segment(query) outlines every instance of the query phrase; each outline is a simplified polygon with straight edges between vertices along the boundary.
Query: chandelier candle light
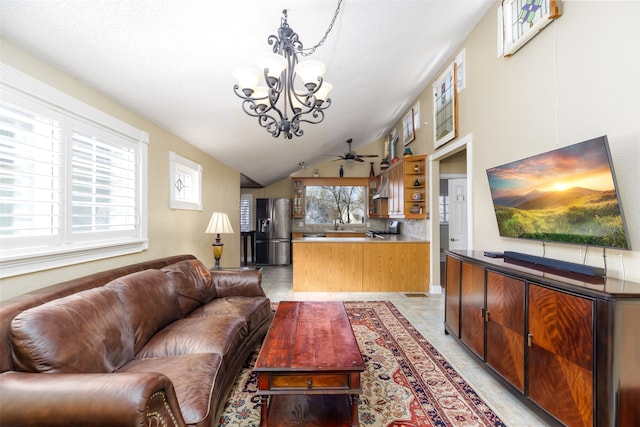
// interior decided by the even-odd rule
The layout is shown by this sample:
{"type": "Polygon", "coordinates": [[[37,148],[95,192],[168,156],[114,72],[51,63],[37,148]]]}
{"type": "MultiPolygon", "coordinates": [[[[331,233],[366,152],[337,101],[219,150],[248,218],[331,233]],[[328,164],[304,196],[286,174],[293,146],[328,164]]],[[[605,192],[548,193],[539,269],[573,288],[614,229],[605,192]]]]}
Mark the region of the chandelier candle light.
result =
{"type": "Polygon", "coordinates": [[[337,18],[342,0],[340,0],[330,25],[321,41],[312,48],[304,49],[297,33],[290,28],[287,22],[287,11],[284,9],[280,27],[277,35],[270,35],[267,40],[269,45],[273,45],[272,53],[260,55],[256,60],[259,70],[248,68],[238,68],[232,72],[239,84],[234,85],[234,93],[243,100],[242,105],[244,112],[250,116],[258,118],[258,123],[276,138],[282,134],[285,139],[302,136],[304,132],[299,125],[303,122],[317,124],[324,120],[324,111],[332,104],[328,94],[333,86],[322,78],[326,68],[321,62],[310,60],[298,62],[298,55],[309,56],[325,41],[337,18]],[[265,86],[258,86],[261,76],[264,80],[265,86]],[[299,84],[296,77],[302,82],[299,84]]]}
{"type": "Polygon", "coordinates": [[[220,234],[233,234],[233,230],[231,226],[230,222],[226,213],[218,212],[214,212],[206,229],[205,233],[210,234],[217,234],[215,244],[212,244],[215,261],[215,268],[220,269],[220,261],[223,251],[223,245],[220,240],[220,234]]]}

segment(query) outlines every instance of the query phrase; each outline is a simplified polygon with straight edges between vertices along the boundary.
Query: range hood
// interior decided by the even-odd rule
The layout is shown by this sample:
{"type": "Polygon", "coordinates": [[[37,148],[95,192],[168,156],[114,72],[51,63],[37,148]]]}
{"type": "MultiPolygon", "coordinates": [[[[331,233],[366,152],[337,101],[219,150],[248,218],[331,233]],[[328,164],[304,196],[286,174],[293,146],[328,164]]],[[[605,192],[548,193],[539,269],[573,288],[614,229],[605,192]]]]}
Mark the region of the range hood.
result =
{"type": "Polygon", "coordinates": [[[380,185],[378,190],[377,193],[372,196],[372,199],[385,199],[389,197],[389,188],[388,175],[387,173],[383,173],[380,175],[381,179],[380,185]]]}

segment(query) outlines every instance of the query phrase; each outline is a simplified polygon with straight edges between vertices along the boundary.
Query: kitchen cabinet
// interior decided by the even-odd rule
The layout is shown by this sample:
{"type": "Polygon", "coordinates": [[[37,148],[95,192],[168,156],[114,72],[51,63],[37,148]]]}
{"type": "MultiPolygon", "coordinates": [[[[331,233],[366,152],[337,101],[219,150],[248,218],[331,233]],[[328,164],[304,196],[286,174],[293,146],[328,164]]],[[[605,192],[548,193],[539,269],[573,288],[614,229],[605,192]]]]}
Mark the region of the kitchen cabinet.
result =
{"type": "Polygon", "coordinates": [[[426,261],[429,256],[429,242],[401,235],[387,236],[384,240],[369,238],[330,238],[306,238],[293,240],[293,290],[297,292],[429,292],[429,265],[426,261]]]}
{"type": "Polygon", "coordinates": [[[339,231],[335,232],[326,232],[325,235],[328,238],[362,238],[366,237],[366,232],[350,232],[339,231]]]}
{"type": "Polygon", "coordinates": [[[404,183],[403,166],[402,162],[399,162],[389,168],[387,172],[388,176],[389,184],[388,213],[388,218],[404,218],[404,209],[403,201],[404,193],[404,183]]]}
{"type": "Polygon", "coordinates": [[[296,219],[300,219],[305,217],[305,188],[303,180],[294,178],[292,180],[292,208],[291,210],[292,214],[292,218],[296,219]]]}
{"type": "Polygon", "coordinates": [[[426,180],[426,155],[420,155],[418,156],[406,156],[399,162],[393,165],[387,170],[389,186],[388,213],[388,218],[422,219],[426,218],[427,205],[426,180]]]}
{"type": "Polygon", "coordinates": [[[373,196],[378,192],[383,174],[387,174],[384,172],[379,175],[369,179],[369,205],[368,209],[369,213],[369,218],[388,218],[388,198],[374,198],[373,196]]]}
{"type": "Polygon", "coordinates": [[[405,156],[402,161],[403,165],[404,189],[404,205],[403,209],[405,218],[410,219],[425,219],[428,206],[427,200],[426,181],[426,155],[419,156],[405,156]]]}
{"type": "Polygon", "coordinates": [[[445,332],[453,336],[506,387],[552,425],[581,426],[640,426],[640,362],[640,335],[636,332],[640,320],[640,284],[608,277],[604,284],[594,284],[551,274],[496,258],[485,257],[481,251],[446,251],[445,301],[445,332]]]}

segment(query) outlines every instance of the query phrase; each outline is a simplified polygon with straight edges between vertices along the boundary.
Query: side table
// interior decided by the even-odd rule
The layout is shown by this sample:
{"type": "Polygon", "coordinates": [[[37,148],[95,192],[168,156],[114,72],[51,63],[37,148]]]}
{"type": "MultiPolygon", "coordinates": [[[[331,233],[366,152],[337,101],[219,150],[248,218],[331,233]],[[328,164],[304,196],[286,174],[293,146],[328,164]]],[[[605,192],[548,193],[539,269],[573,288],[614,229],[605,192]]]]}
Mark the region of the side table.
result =
{"type": "Polygon", "coordinates": [[[255,258],[255,230],[248,231],[241,231],[241,236],[243,248],[243,266],[247,266],[248,254],[248,240],[250,240],[250,244],[251,252],[252,257],[255,258]]]}

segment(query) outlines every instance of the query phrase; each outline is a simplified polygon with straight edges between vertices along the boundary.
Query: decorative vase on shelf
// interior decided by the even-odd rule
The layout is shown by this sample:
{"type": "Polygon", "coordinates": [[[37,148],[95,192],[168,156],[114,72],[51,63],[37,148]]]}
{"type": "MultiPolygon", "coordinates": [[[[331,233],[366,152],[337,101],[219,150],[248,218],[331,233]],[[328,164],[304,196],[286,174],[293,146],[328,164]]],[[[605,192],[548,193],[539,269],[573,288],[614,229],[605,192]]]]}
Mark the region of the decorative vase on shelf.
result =
{"type": "Polygon", "coordinates": [[[374,176],[375,178],[374,162],[370,162],[370,170],[369,177],[373,178],[374,176]]]}
{"type": "Polygon", "coordinates": [[[412,151],[410,147],[405,147],[404,151],[403,156],[409,156],[413,155],[412,151]]]}
{"type": "Polygon", "coordinates": [[[341,164],[339,172],[339,176],[342,178],[344,176],[344,172],[343,167],[341,164]]]}
{"type": "Polygon", "coordinates": [[[420,172],[420,168],[418,164],[415,164],[414,167],[414,172],[416,173],[420,172]]]}

